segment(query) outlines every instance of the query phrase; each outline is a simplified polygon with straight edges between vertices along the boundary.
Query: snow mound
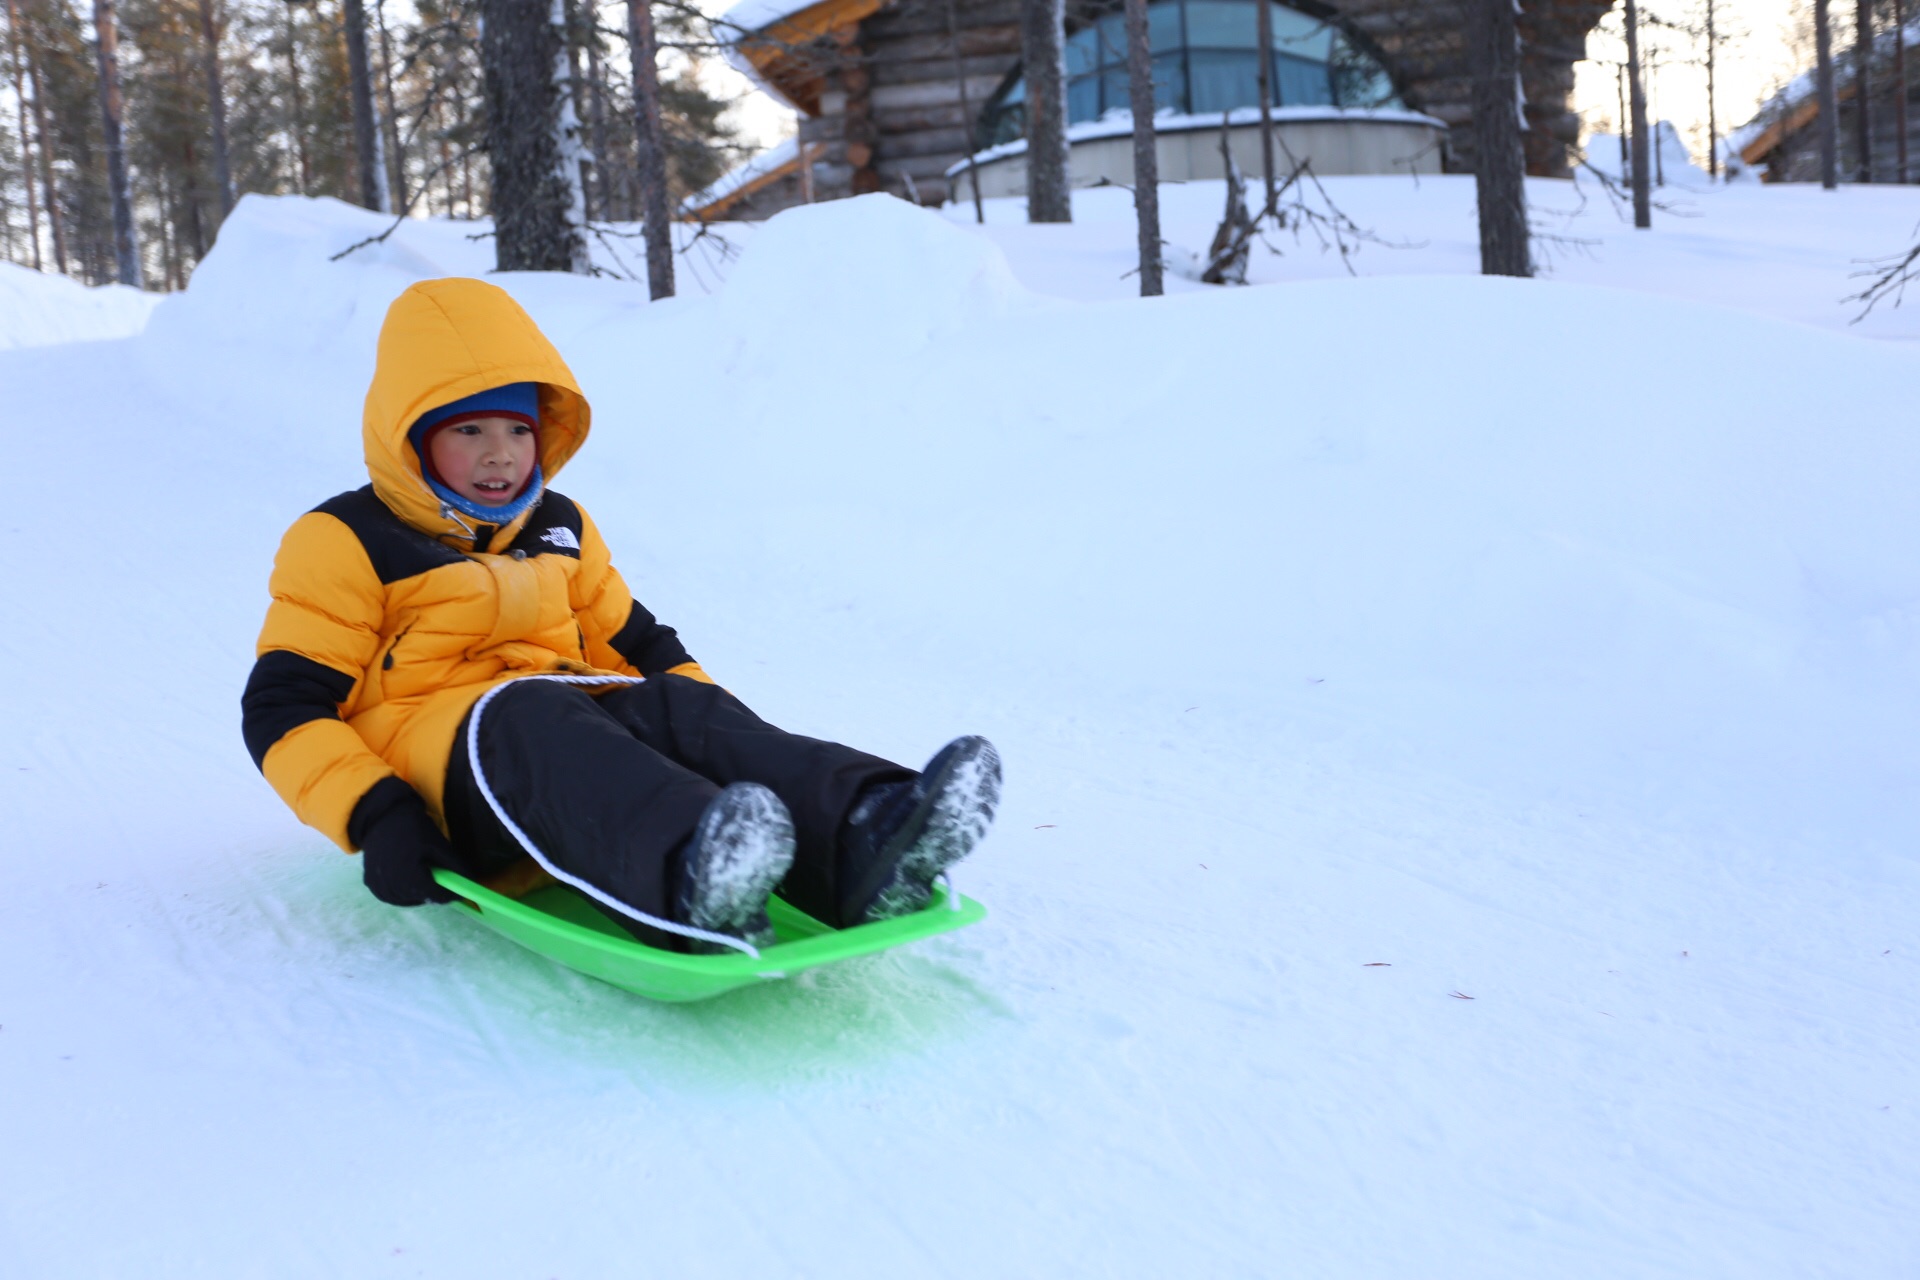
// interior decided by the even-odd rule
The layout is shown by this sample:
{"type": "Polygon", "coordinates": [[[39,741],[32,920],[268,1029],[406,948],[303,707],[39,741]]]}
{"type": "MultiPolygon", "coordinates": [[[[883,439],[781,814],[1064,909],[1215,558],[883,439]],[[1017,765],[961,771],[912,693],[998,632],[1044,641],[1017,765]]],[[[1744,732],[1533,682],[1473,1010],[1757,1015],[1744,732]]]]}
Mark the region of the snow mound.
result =
{"type": "Polygon", "coordinates": [[[141,333],[161,296],[119,285],[89,287],[64,276],[38,272],[10,263],[0,262],[0,350],[71,342],[122,338],[141,333]]]}
{"type": "Polygon", "coordinates": [[[830,347],[855,360],[892,357],[920,349],[975,325],[988,324],[1029,299],[997,245],[888,194],[875,195],[798,207],[781,212],[759,229],[728,279],[722,295],[726,325],[759,356],[785,349],[801,360],[814,360],[830,347]]]}
{"type": "Polygon", "coordinates": [[[383,243],[366,245],[336,262],[333,256],[393,226],[393,218],[328,199],[250,195],[244,196],[222,225],[215,246],[196,269],[185,292],[170,298],[152,325],[154,344],[172,349],[211,343],[226,349],[269,348],[286,354],[368,349],[390,300],[416,280],[448,275],[479,275],[490,269],[493,253],[489,242],[469,243],[453,224],[407,220],[383,243]]]}
{"type": "Polygon", "coordinates": [[[558,341],[604,322],[604,316],[647,304],[645,289],[629,282],[550,273],[494,273],[490,223],[411,219],[400,221],[331,199],[247,195],[223,224],[216,244],[184,290],[159,307],[138,354],[147,376],[189,400],[228,396],[231,386],[257,386],[258,370],[280,370],[270,381],[284,396],[308,398],[357,419],[380,325],[391,301],[416,281],[458,275],[484,278],[509,290],[558,341]],[[235,379],[206,380],[204,360],[209,350],[247,368],[235,379]]]}
{"type": "MultiPolygon", "coordinates": [[[[1658,144],[1659,170],[1655,171],[1650,154],[1650,172],[1672,185],[1702,187],[1709,182],[1709,174],[1695,162],[1690,149],[1672,122],[1663,120],[1653,126],[1658,144]]],[[[1615,181],[1629,182],[1631,175],[1622,173],[1621,141],[1620,136],[1601,131],[1588,134],[1584,144],[1585,161],[1596,170],[1615,181]]]]}

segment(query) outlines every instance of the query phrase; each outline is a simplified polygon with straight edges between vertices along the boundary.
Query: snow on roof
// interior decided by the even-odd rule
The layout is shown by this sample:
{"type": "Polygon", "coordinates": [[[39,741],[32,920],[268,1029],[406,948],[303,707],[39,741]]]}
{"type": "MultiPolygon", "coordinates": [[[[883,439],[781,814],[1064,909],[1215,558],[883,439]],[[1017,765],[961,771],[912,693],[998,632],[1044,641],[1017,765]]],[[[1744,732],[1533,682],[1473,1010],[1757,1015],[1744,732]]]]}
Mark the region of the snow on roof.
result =
{"type": "Polygon", "coordinates": [[[795,162],[799,155],[797,137],[791,137],[752,157],[731,170],[707,188],[684,199],[681,205],[682,213],[693,213],[753,186],[760,180],[795,162]]]}
{"type": "MultiPolygon", "coordinates": [[[[1403,109],[1379,108],[1344,108],[1329,106],[1272,107],[1271,113],[1275,123],[1360,120],[1423,125],[1445,130],[1446,124],[1435,117],[1403,109]]],[[[1098,119],[1070,124],[1066,132],[1069,143],[1110,137],[1129,136],[1133,131],[1132,112],[1122,108],[1110,111],[1098,119]]],[[[1155,113],[1154,130],[1164,133],[1217,129],[1222,125],[1222,113],[1186,114],[1166,110],[1155,113]]],[[[1023,153],[1028,145],[1024,138],[992,146],[952,165],[945,172],[950,177],[964,171],[969,163],[980,164],[1023,153]]],[[[1258,124],[1261,110],[1256,106],[1236,108],[1225,115],[1232,126],[1258,124]]]]}
{"type": "Polygon", "coordinates": [[[781,92],[741,50],[740,43],[745,35],[761,31],[783,20],[813,9],[828,0],[742,0],[711,21],[726,63],[746,77],[759,89],[786,107],[798,109],[797,105],[781,92]]]}
{"type": "Polygon", "coordinates": [[[727,10],[716,19],[716,24],[726,28],[744,31],[759,31],[780,20],[812,8],[823,0],[743,0],[727,10]]]}

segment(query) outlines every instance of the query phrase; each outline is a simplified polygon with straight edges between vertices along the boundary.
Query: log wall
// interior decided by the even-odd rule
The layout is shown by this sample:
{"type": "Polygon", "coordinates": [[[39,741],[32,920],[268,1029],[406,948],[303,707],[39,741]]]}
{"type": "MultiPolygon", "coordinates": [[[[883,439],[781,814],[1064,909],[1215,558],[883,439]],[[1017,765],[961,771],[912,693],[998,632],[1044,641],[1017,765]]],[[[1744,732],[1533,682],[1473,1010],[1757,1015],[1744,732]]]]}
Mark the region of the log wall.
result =
{"type": "MultiPolygon", "coordinates": [[[[821,71],[820,113],[802,124],[801,139],[815,149],[814,193],[817,200],[882,190],[936,204],[949,198],[946,170],[974,148],[975,128],[986,102],[1020,61],[1019,0],[896,0],[812,50],[821,71]]],[[[1470,172],[1474,156],[1470,84],[1460,0],[1330,0],[1331,4],[1380,47],[1407,105],[1448,124],[1445,163],[1450,170],[1470,172]]],[[[1558,177],[1567,173],[1569,148],[1578,141],[1579,120],[1570,107],[1574,63],[1585,57],[1585,38],[1614,0],[1521,0],[1522,80],[1529,128],[1525,138],[1530,173],[1558,177]]],[[[1119,6],[1109,0],[1068,0],[1070,31],[1119,6]]]]}

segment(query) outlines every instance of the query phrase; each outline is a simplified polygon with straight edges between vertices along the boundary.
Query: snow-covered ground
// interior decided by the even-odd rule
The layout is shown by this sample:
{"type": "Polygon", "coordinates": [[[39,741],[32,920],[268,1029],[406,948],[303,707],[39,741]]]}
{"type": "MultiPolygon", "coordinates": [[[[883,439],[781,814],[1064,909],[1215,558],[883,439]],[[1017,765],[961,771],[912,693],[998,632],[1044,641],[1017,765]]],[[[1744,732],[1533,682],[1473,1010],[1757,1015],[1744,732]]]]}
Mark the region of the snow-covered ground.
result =
{"type": "MultiPolygon", "coordinates": [[[[1920,238],[1920,187],[1845,187],[1830,193],[1811,185],[1709,184],[1670,135],[1667,185],[1655,191],[1654,229],[1641,232],[1590,173],[1575,182],[1529,179],[1528,192],[1542,277],[1557,283],[1591,284],[1706,302],[1873,338],[1920,341],[1920,305],[1898,308],[1884,304],[1862,319],[1862,305],[1853,301],[1877,263],[1900,255],[1920,238]]],[[[1333,176],[1307,192],[1308,205],[1321,215],[1337,210],[1368,234],[1348,257],[1312,228],[1268,236],[1252,253],[1250,278],[1254,285],[1358,277],[1477,273],[1479,265],[1474,185],[1470,176],[1421,177],[1333,176]]],[[[1029,225],[1021,199],[987,200],[983,234],[1003,251],[1019,282],[1043,294],[1087,302],[1137,296],[1135,216],[1129,191],[1108,188],[1075,191],[1073,225],[1029,225]]],[[[1203,260],[1223,212],[1224,183],[1164,184],[1159,195],[1169,264],[1168,293],[1211,292],[1192,264],[1203,260]]],[[[752,242],[757,225],[721,224],[684,259],[683,289],[701,293],[720,286],[735,251],[752,242]]],[[[973,229],[976,213],[959,180],[960,202],[941,210],[955,224],[973,229]]],[[[1617,144],[1600,137],[1589,144],[1595,165],[1617,169],[1617,144]]],[[[622,253],[622,265],[639,277],[638,253],[622,253]]],[[[481,270],[491,261],[483,246],[475,258],[481,270]]]]}
{"type": "Polygon", "coordinates": [[[80,341],[126,337],[140,332],[161,296],[118,285],[90,288],[62,275],[38,272],[12,263],[0,262],[0,350],[80,341]]]}
{"type": "MultiPolygon", "coordinates": [[[[774,721],[914,762],[962,730],[993,736],[1010,769],[1002,822],[960,879],[993,913],[975,930],[694,1007],[659,1007],[551,966],[443,908],[395,912],[364,894],[354,863],[290,819],[243,752],[237,711],[277,535],[317,500],[360,483],[358,411],[385,302],[413,279],[488,266],[467,227],[423,224],[337,265],[326,257],[379,223],[339,204],[245,199],[188,293],[162,301],[140,337],[0,354],[12,430],[1,810],[9,888],[0,913],[0,1269],[10,1276],[1209,1275],[1352,1278],[1905,1277],[1920,1273],[1920,861],[1920,441],[1910,424],[1919,355],[1910,311],[1846,327],[1817,308],[1843,292],[1846,256],[1901,247],[1920,193],[1710,192],[1696,222],[1614,234],[1533,283],[1469,276],[1471,188],[1430,181],[1419,198],[1351,179],[1335,195],[1383,235],[1420,234],[1423,250],[1365,249],[1360,280],[1298,253],[1258,269],[1335,278],[1127,300],[1124,193],[1087,193],[1074,228],[968,227],[881,196],[800,210],[689,255],[687,297],[652,305],[636,284],[556,276],[501,277],[567,353],[596,408],[595,437],[558,485],[592,510],[634,588],[721,681],[774,721]]],[[[1203,245],[1211,212],[1170,195],[1169,236],[1203,245]]]]}
{"type": "MultiPolygon", "coordinates": [[[[1902,253],[1920,238],[1920,187],[1847,187],[1827,193],[1814,186],[1690,185],[1671,172],[1670,183],[1655,194],[1654,229],[1638,232],[1591,175],[1577,182],[1529,179],[1528,192],[1544,278],[1560,283],[1592,284],[1707,302],[1876,338],[1920,340],[1920,306],[1882,307],[1856,324],[1862,307],[1845,299],[1861,290],[1871,262],[1902,253]]],[[[1346,261],[1361,277],[1477,273],[1479,248],[1472,178],[1456,177],[1339,177],[1322,181],[1331,204],[1375,236],[1346,261]]],[[[1118,188],[1077,191],[1072,227],[1028,225],[1021,200],[987,201],[988,236],[1006,252],[1020,280],[1044,292],[1087,300],[1135,296],[1136,233],[1130,193],[1118,188]]],[[[1170,264],[1205,254],[1221,216],[1225,185],[1210,182],[1163,186],[1160,199],[1170,264]]],[[[1277,254],[1255,249],[1250,275],[1255,284],[1345,278],[1348,266],[1311,231],[1268,237],[1277,254]]],[[[1213,288],[1176,275],[1169,279],[1168,292],[1201,292],[1213,288]]],[[[974,209],[969,201],[943,212],[970,226],[974,209]]],[[[1311,204],[1323,213],[1330,203],[1315,192],[1311,204]]]]}

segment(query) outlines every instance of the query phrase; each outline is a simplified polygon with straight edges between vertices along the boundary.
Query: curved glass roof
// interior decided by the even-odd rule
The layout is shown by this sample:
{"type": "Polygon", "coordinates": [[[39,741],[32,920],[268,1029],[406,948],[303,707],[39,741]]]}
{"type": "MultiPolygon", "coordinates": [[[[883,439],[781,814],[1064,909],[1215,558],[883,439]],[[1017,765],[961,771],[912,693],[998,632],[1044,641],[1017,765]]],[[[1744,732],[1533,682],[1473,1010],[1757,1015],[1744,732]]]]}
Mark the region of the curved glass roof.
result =
{"type": "MultiPolygon", "coordinates": [[[[1190,115],[1215,115],[1239,107],[1258,106],[1257,0],[1158,0],[1147,8],[1157,108],[1190,115]]],[[[1272,2],[1272,78],[1274,106],[1403,107],[1387,73],[1376,57],[1333,21],[1272,2]]],[[[1129,106],[1123,14],[1115,12],[1067,37],[1068,123],[1093,120],[1129,106]]],[[[1017,69],[982,111],[978,143],[988,147],[1025,136],[1025,84],[1017,69]]]]}

